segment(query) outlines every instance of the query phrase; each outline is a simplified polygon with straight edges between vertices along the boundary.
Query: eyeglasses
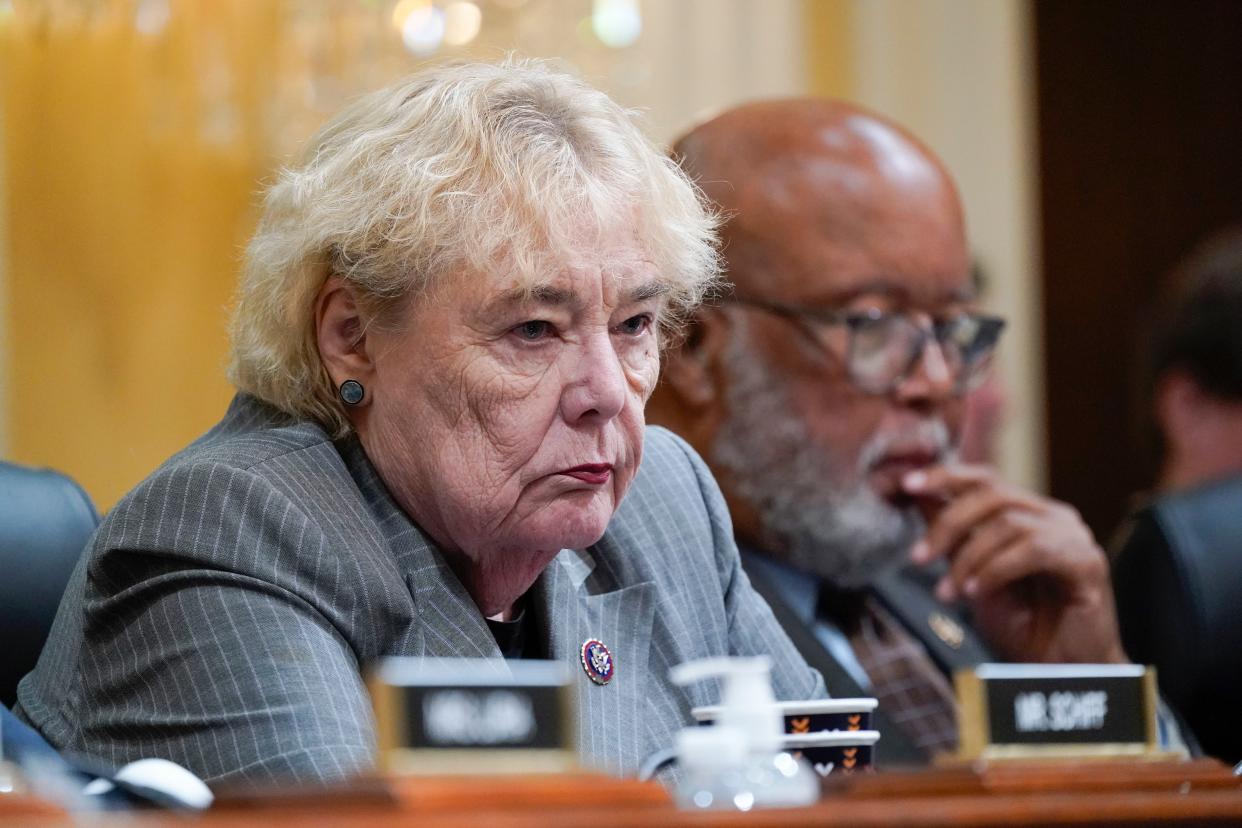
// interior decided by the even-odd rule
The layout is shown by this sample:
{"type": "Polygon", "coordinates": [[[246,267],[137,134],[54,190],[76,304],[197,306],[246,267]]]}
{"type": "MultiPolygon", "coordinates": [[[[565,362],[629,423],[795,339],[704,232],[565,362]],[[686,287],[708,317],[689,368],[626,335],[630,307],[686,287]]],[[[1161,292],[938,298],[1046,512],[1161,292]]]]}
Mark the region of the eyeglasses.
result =
{"type": "Polygon", "coordinates": [[[1003,318],[979,313],[964,312],[945,317],[933,317],[929,326],[918,321],[907,313],[875,310],[852,311],[806,308],[752,299],[732,299],[734,303],[758,309],[794,321],[820,349],[833,353],[827,334],[829,328],[844,326],[848,334],[845,365],[852,382],[864,392],[876,394],[889,394],[913,374],[929,341],[934,339],[955,382],[954,392],[960,395],[978,386],[987,375],[993,353],[1006,323],[1003,318]]]}

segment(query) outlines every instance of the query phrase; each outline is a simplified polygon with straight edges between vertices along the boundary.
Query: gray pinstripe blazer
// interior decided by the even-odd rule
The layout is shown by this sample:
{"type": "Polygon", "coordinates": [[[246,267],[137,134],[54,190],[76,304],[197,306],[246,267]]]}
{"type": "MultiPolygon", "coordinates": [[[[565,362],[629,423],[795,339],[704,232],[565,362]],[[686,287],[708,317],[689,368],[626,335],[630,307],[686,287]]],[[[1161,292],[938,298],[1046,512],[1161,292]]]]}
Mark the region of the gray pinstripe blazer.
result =
{"type": "MultiPolygon", "coordinates": [[[[20,713],[61,750],[86,753],[118,765],[148,755],[170,758],[209,780],[334,779],[372,767],[374,746],[371,710],[359,671],[381,654],[501,658],[495,642],[478,609],[431,542],[392,501],[355,438],[334,442],[313,423],[293,421],[252,398],[239,394],[220,423],[138,486],[108,514],[74,575],[38,666],[19,686],[20,713]]],[[[824,696],[823,681],[796,652],[740,567],[726,507],[705,465],[682,440],[660,428],[648,428],[641,470],[601,541],[585,551],[563,550],[533,586],[532,598],[547,626],[551,656],[574,665],[580,713],[579,749],[587,763],[628,773],[690,721],[690,706],[717,702],[717,686],[673,687],[666,672],[680,661],[711,655],[768,653],[774,660],[774,688],[781,699],[824,696]],[[607,686],[592,685],[577,664],[579,646],[589,636],[601,638],[614,652],[617,674],[607,686]]]]}

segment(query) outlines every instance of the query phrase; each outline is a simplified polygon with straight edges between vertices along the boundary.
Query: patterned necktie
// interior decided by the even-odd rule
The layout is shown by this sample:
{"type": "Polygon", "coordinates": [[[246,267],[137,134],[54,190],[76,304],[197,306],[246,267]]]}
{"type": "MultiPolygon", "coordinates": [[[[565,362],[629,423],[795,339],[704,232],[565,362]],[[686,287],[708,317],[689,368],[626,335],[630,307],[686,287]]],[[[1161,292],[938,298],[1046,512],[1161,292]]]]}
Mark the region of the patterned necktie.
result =
{"type": "Polygon", "coordinates": [[[929,755],[956,750],[958,739],[954,694],[948,681],[929,656],[925,648],[873,596],[865,595],[852,607],[855,611],[843,628],[858,659],[871,680],[873,693],[888,716],[917,746],[929,755]]]}

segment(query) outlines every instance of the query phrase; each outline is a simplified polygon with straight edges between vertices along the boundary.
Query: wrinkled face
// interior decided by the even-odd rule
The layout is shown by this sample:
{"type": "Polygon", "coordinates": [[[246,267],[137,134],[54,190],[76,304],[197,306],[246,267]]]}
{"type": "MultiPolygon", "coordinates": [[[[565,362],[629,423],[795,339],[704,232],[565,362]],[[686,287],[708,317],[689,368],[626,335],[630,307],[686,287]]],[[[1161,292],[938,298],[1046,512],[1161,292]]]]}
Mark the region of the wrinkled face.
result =
{"type": "Polygon", "coordinates": [[[433,296],[416,301],[395,333],[369,332],[368,341],[376,366],[367,451],[402,507],[445,549],[477,561],[506,553],[545,553],[537,562],[528,554],[511,554],[513,567],[540,566],[562,548],[585,548],[599,539],[637,472],[642,450],[645,404],[658,374],[657,323],[664,305],[662,282],[655,268],[628,231],[592,241],[558,269],[531,282],[509,271],[464,275],[433,296]]]}
{"type": "MultiPolygon", "coordinates": [[[[902,558],[923,528],[918,512],[901,494],[899,482],[906,471],[945,459],[960,430],[962,403],[938,349],[929,345],[911,375],[889,393],[870,393],[857,387],[847,372],[848,333],[844,327],[828,327],[820,345],[796,321],[741,303],[725,306],[732,353],[724,359],[726,417],[714,443],[713,458],[728,470],[736,495],[756,509],[765,532],[778,537],[794,563],[846,586],[865,584],[879,569],[902,558]]],[[[838,167],[807,164],[794,176],[770,179],[748,212],[745,202],[737,209],[745,217],[730,241],[729,266],[740,296],[812,309],[907,311],[922,323],[967,308],[970,263],[955,196],[930,167],[922,184],[912,160],[913,176],[899,192],[861,188],[854,198],[840,198],[838,167]]]]}

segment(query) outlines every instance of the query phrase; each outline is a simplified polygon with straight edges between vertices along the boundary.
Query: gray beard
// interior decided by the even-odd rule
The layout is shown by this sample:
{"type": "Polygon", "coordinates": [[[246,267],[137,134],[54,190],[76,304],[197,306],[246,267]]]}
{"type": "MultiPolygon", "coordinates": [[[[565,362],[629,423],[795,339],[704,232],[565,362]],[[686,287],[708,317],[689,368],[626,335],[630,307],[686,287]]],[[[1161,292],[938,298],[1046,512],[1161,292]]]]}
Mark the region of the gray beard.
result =
{"type": "MultiPolygon", "coordinates": [[[[784,389],[744,345],[740,330],[731,340],[724,359],[729,378],[726,400],[728,414],[711,449],[712,460],[731,475],[735,492],[759,513],[764,548],[773,556],[842,588],[861,588],[871,584],[906,561],[912,545],[924,534],[927,525],[916,506],[898,507],[876,494],[867,483],[866,470],[886,452],[888,440],[877,437],[865,445],[853,469],[845,458],[813,440],[806,426],[794,413],[784,389]]],[[[931,437],[948,451],[947,429],[939,420],[926,422],[931,437]]]]}

